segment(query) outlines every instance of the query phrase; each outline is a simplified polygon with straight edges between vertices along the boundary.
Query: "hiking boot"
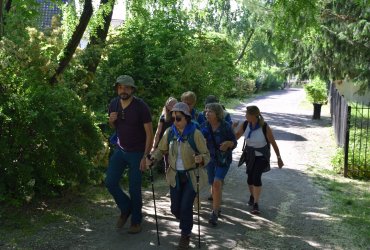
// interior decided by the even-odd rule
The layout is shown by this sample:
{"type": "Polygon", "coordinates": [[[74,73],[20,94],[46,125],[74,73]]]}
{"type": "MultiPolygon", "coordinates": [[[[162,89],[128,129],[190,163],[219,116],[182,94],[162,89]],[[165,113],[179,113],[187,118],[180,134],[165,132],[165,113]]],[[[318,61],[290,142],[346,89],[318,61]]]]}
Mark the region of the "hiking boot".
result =
{"type": "Polygon", "coordinates": [[[131,211],[129,211],[125,213],[121,213],[121,214],[118,219],[116,224],[116,228],[119,229],[123,227],[127,221],[127,220],[129,217],[131,213],[131,211]]]}
{"type": "Polygon", "coordinates": [[[259,211],[258,203],[254,203],[253,207],[251,211],[252,214],[257,214],[255,215],[260,214],[260,209],[259,211]]]}
{"type": "Polygon", "coordinates": [[[141,232],[142,228],[140,224],[132,224],[129,229],[128,232],[130,234],[136,234],[141,232]]]}
{"type": "Polygon", "coordinates": [[[254,204],[254,198],[251,194],[250,196],[250,200],[249,198],[248,204],[249,206],[253,206],[254,204]]]}
{"type": "Polygon", "coordinates": [[[178,247],[175,249],[180,250],[184,250],[189,249],[190,240],[190,236],[181,235],[180,242],[179,240],[178,247]]]}
{"type": "Polygon", "coordinates": [[[218,219],[218,215],[213,211],[212,210],[211,216],[208,222],[214,226],[218,225],[217,224],[218,219]]]}

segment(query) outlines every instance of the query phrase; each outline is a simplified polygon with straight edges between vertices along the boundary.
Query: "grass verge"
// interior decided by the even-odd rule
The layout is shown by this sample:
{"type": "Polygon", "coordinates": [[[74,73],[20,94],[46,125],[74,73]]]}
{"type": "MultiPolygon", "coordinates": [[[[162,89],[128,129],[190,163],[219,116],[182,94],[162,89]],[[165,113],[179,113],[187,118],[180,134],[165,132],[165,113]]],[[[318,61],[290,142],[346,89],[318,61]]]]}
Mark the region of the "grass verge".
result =
{"type": "Polygon", "coordinates": [[[338,218],[350,228],[351,234],[361,246],[368,247],[370,243],[370,187],[369,182],[350,179],[337,175],[335,171],[329,170],[319,170],[315,168],[310,172],[315,183],[325,190],[326,195],[330,202],[331,206],[332,215],[338,218]]]}

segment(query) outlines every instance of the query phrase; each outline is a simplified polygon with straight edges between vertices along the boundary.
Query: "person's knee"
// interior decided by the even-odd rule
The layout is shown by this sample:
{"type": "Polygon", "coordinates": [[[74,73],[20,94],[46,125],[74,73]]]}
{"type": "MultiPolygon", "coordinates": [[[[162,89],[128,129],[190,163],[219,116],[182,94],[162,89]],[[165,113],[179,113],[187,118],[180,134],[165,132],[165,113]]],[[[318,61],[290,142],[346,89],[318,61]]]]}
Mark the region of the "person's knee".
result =
{"type": "Polygon", "coordinates": [[[222,180],[216,179],[213,183],[212,187],[214,191],[220,191],[222,186],[222,180]]]}

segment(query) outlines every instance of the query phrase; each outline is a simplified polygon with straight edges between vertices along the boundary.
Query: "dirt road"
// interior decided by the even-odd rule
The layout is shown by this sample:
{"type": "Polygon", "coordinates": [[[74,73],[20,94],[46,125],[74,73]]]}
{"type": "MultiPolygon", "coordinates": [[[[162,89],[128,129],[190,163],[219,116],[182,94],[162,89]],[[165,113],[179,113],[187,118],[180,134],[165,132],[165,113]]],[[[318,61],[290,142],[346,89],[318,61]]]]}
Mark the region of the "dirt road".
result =
{"type": "MultiPolygon", "coordinates": [[[[243,120],[246,106],[252,103],[259,106],[266,120],[271,126],[280,149],[285,166],[281,169],[277,169],[276,156],[272,154],[272,170],[262,176],[263,190],[260,201],[261,215],[257,216],[251,214],[247,203],[249,196],[247,189],[245,167],[237,168],[236,163],[239,158],[243,140],[243,136],[239,141],[238,147],[234,152],[234,162],[225,180],[222,210],[223,215],[217,227],[211,227],[208,223],[210,204],[206,199],[207,191],[202,194],[201,223],[201,249],[354,249],[350,234],[346,228],[342,227],[339,220],[331,215],[325,193],[312,183],[306,171],[312,166],[323,168],[329,167],[330,157],[334,153],[335,145],[331,136],[330,117],[326,106],[322,111],[322,119],[318,121],[312,121],[312,107],[301,105],[304,95],[303,89],[291,89],[278,91],[256,99],[251,103],[245,103],[230,112],[235,120],[243,120]]],[[[169,204],[168,189],[161,176],[157,176],[157,180],[155,185],[157,200],[157,209],[161,246],[157,245],[151,187],[145,189],[144,194],[145,198],[143,232],[137,235],[131,235],[127,233],[128,224],[121,231],[115,231],[114,226],[117,215],[111,212],[116,208],[111,207],[106,216],[86,222],[86,230],[63,244],[56,242],[48,244],[48,248],[83,249],[174,249],[178,241],[179,235],[178,223],[170,213],[169,204]]],[[[197,235],[198,229],[195,223],[191,244],[191,248],[197,248],[197,235]]],[[[193,219],[196,223],[196,214],[193,219]]]]}

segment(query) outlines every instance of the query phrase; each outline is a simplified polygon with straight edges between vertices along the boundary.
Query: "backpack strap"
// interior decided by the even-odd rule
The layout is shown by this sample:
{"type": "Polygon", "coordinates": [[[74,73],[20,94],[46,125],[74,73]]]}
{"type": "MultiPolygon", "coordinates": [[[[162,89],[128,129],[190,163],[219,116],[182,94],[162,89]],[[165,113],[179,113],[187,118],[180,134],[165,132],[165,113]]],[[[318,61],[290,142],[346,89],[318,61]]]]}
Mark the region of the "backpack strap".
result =
{"type": "MultiPolygon", "coordinates": [[[[270,143],[267,137],[267,125],[268,125],[265,121],[262,127],[262,130],[266,141],[269,146],[270,146],[270,143]]],[[[245,132],[246,129],[248,125],[248,121],[246,121],[248,120],[244,121],[243,126],[243,131],[245,132]]],[[[243,147],[244,149],[244,146],[243,147]]]]}
{"type": "MultiPolygon", "coordinates": [[[[199,153],[198,148],[197,150],[196,144],[194,138],[194,133],[189,134],[186,138],[186,139],[193,150],[197,153],[199,153]]],[[[170,142],[174,140],[174,134],[172,129],[170,126],[169,131],[169,133],[167,138],[168,142],[169,145],[170,143],[170,142]]]]}
{"type": "Polygon", "coordinates": [[[265,139],[269,147],[270,147],[270,143],[267,137],[267,124],[265,121],[262,128],[263,132],[263,133],[265,137],[265,139]]]}

